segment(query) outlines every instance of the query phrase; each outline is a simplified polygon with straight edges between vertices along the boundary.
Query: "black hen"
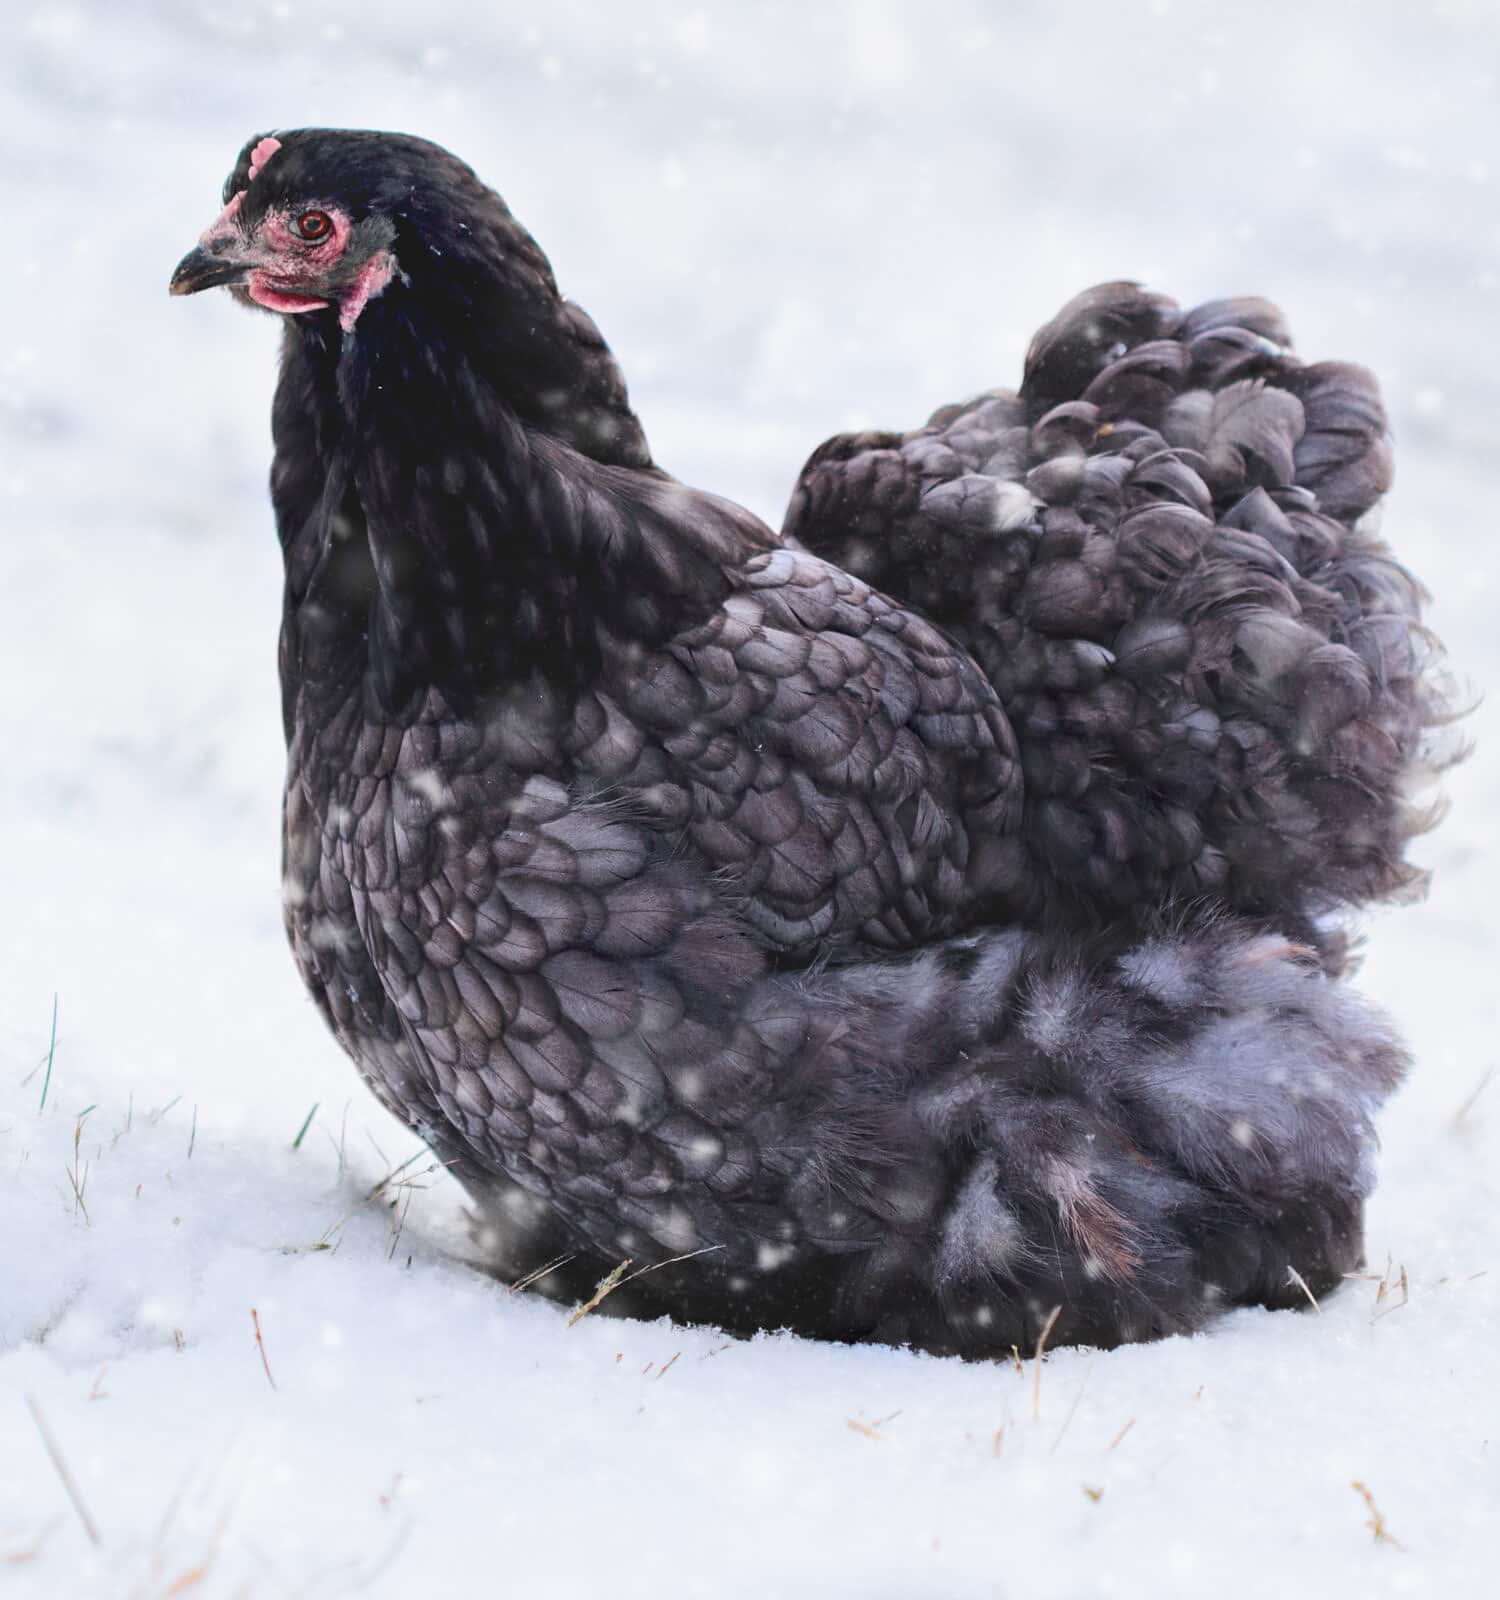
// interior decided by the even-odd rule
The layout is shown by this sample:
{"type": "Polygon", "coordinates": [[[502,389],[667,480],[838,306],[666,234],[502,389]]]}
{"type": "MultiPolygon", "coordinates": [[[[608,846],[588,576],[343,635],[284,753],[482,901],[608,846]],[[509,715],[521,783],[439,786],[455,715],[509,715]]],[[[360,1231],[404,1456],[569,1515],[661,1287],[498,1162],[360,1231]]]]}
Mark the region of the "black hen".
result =
{"type": "MultiPolygon", "coordinates": [[[[445,151],[405,136],[308,130],[250,142],[226,185],[224,211],[175,273],[176,293],[220,284],[287,317],[271,486],[287,566],[281,661],[288,755],[284,905],[296,961],[330,1025],[378,1096],[450,1162],[487,1217],[494,1262],[517,1277],[565,1255],[541,1287],[576,1294],[625,1257],[654,1270],[631,1286],[632,1303],[720,1321],[979,1353],[1029,1346],[1054,1306],[1057,1337],[1109,1343],[1195,1326],[1217,1305],[1297,1301],[1291,1269],[1318,1291],[1357,1263],[1375,1110],[1403,1069],[1400,1042],[1300,941],[1308,905],[1262,895],[1178,905],[1171,875],[1140,878],[1159,898],[1109,915],[1049,918],[1048,884],[1025,870],[1036,812],[1002,697],[962,647],[906,606],[655,468],[611,357],[589,318],[559,296],[545,258],[492,192],[445,151]]],[[[1024,766],[1046,743],[1030,719],[1024,766]]],[[[1163,460],[1163,493],[1190,473],[1163,460]]]]}
{"type": "Polygon", "coordinates": [[[1427,736],[1448,715],[1433,669],[1437,652],[1419,624],[1421,590],[1367,525],[1391,478],[1385,417],[1374,378],[1357,365],[1299,363],[1278,310],[1253,298],[1212,303],[1188,312],[1131,284],[1109,284],[1080,294],[1032,341],[1021,389],[942,409],[915,433],[841,435],[813,454],[794,492],[784,533],[939,622],[978,658],[1014,727],[1024,770],[1024,821],[1006,887],[1019,915],[1116,922],[1204,896],[1337,948],[1317,920],[1336,908],[1409,894],[1424,881],[1402,852],[1432,817],[1411,792],[1437,759],[1427,736]]]}

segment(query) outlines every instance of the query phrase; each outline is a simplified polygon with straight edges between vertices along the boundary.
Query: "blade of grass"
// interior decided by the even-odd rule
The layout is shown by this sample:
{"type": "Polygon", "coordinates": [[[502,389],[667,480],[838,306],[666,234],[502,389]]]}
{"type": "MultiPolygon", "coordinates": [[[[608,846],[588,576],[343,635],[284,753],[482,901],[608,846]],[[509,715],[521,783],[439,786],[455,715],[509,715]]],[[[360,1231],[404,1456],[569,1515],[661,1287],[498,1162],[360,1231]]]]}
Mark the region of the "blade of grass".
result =
{"type": "Polygon", "coordinates": [[[58,1011],[58,994],[54,991],[49,1047],[46,1062],[46,1068],[39,1106],[39,1115],[44,1111],[51,1077],[55,1053],[56,1035],[58,1011]]]}
{"type": "Polygon", "coordinates": [[[626,1271],[632,1264],[631,1258],[627,1258],[617,1265],[596,1288],[594,1295],[574,1312],[566,1325],[572,1327],[619,1287],[651,1272],[722,1249],[724,1245],[712,1245],[643,1266],[626,1276],[626,1271]]]}
{"type": "Polygon", "coordinates": [[[1063,1308],[1060,1303],[1052,1309],[1041,1330],[1036,1346],[1034,1360],[1033,1399],[1033,1421],[1039,1420],[1040,1412],[1040,1391],[1043,1359],[1047,1340],[1060,1317],[1063,1308]]]}
{"type": "Polygon", "coordinates": [[[271,1371],[259,1321],[257,1308],[251,1308],[251,1312],[254,1329],[255,1341],[259,1351],[265,1375],[271,1388],[275,1390],[277,1386],[271,1371]]]}
{"type": "Polygon", "coordinates": [[[80,1491],[42,1414],[35,1398],[28,1393],[25,1401],[47,1452],[67,1494],[92,1544],[97,1547],[102,1543],[100,1532],[84,1502],[80,1491]]]}
{"type": "Polygon", "coordinates": [[[632,1263],[630,1258],[625,1258],[611,1270],[596,1288],[594,1294],[575,1311],[569,1319],[567,1326],[572,1327],[596,1307],[619,1286],[632,1263]]]}
{"type": "Polygon", "coordinates": [[[293,1151],[299,1150],[304,1139],[319,1108],[320,1103],[314,1102],[291,1145],[293,1151]]]}
{"type": "Polygon", "coordinates": [[[1300,1289],[1316,1313],[1321,1314],[1321,1306],[1306,1280],[1295,1267],[1289,1264],[1287,1269],[1288,1275],[1288,1282],[1300,1289]]]}
{"type": "Polygon", "coordinates": [[[529,1272],[508,1286],[508,1292],[513,1294],[524,1291],[574,1259],[574,1253],[563,1253],[529,1272]]]}
{"type": "Polygon", "coordinates": [[[417,1161],[429,1153],[427,1150],[423,1149],[416,1152],[406,1160],[388,1171],[385,1175],[368,1193],[365,1197],[367,1203],[374,1200],[403,1172],[417,1161]]]}

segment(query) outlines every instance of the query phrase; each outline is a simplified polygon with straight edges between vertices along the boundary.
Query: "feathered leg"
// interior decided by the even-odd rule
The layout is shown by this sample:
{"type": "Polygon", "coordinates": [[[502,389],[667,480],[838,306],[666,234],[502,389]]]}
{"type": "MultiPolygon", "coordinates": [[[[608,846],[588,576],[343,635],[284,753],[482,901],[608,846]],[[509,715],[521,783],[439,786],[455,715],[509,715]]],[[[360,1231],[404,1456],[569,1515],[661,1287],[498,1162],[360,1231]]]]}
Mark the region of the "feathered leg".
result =
{"type": "Polygon", "coordinates": [[[950,1164],[951,1184],[927,1240],[894,1238],[851,1272],[843,1302],[851,1318],[871,1317],[882,1337],[975,1354],[1031,1345],[1053,1307],[1060,1307],[1053,1339],[1109,1345],[1197,1328],[1216,1310],[1238,1304],[1297,1305],[1336,1286],[1362,1259],[1362,1203],[1372,1187],[1373,1113],[1400,1079],[1407,1055],[1389,1024],[1354,992],[1324,975],[1312,953],[1278,936],[1226,919],[1158,936],[1091,960],[1029,947],[998,993],[980,954],[967,981],[980,1036],[975,1049],[911,1102],[950,1164]]]}
{"type": "MultiPolygon", "coordinates": [[[[709,1321],[739,1332],[783,1325],[809,1337],[880,1340],[975,1357],[1031,1348],[1054,1307],[1053,1341],[1111,1345],[1198,1328],[1216,1311],[1238,1304],[1297,1305],[1332,1288],[1360,1262],[1362,1205],[1372,1185],[1373,1114],[1403,1073],[1405,1050],[1380,1013],[1324,972],[1312,952],[1258,926],[1222,916],[1093,952],[1023,932],[982,934],[897,961],[764,980],[745,1005],[778,1016],[785,1050],[773,1097],[749,1115],[759,1148],[789,1152],[781,1193],[720,1203],[718,1227],[695,1238],[704,1255],[655,1267],[665,1250],[633,1256],[651,1270],[609,1308],[709,1321]]],[[[578,1237],[566,1291],[580,1297],[624,1255],[578,1237]]],[[[545,1208],[512,1196],[543,1228],[536,1255],[568,1249],[545,1208]]],[[[503,1200],[492,1213],[509,1235],[503,1200]]],[[[666,1202],[693,1204],[681,1188],[666,1202]]]]}

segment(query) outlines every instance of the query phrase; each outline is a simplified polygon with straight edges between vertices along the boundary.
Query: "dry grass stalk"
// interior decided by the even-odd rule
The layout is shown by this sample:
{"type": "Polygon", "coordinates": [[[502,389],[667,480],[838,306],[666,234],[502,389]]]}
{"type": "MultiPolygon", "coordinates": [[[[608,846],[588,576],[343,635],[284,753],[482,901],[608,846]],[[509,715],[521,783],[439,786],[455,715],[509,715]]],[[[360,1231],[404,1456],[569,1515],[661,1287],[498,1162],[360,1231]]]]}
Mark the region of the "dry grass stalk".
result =
{"type": "MultiPolygon", "coordinates": [[[[427,1152],[418,1151],[404,1161],[388,1171],[370,1190],[365,1197],[366,1204],[379,1198],[387,1187],[427,1152]]],[[[435,1166],[427,1168],[427,1172],[435,1170],[435,1166]]],[[[424,1173],[414,1176],[418,1177],[427,1175],[424,1173]]]]}
{"type": "Polygon", "coordinates": [[[387,1255],[388,1260],[394,1259],[405,1225],[415,1190],[411,1187],[406,1187],[403,1196],[394,1203],[391,1216],[391,1237],[387,1255]]]}
{"type": "Polygon", "coordinates": [[[1321,1315],[1321,1307],[1316,1297],[1304,1278],[1294,1266],[1288,1265],[1288,1279],[1300,1289],[1316,1312],[1321,1315]]]}
{"type": "Polygon", "coordinates": [[[664,1365],[656,1375],[657,1381],[664,1377],[671,1368],[679,1359],[682,1352],[678,1350],[664,1365]]]}
{"type": "Polygon", "coordinates": [[[208,1578],[211,1569],[210,1564],[205,1562],[186,1570],[166,1588],[162,1592],[164,1598],[181,1595],[198,1586],[208,1578]]]}
{"type": "MultiPolygon", "coordinates": [[[[160,1589],[150,1588],[151,1595],[164,1597],[180,1595],[197,1588],[210,1577],[239,1498],[236,1492],[222,1506],[201,1555],[160,1589]]],[[[175,1566],[179,1558],[168,1550],[170,1539],[173,1552],[182,1540],[173,1536],[173,1528],[192,1484],[192,1479],[185,1477],[176,1487],[165,1508],[155,1536],[150,1584],[161,1580],[168,1560],[175,1566]]],[[[225,1466],[225,1458],[220,1458],[202,1485],[204,1493],[212,1493],[225,1466]]],[[[132,1600],[144,1594],[144,1589],[136,1588],[131,1591],[132,1600]]]]}
{"type": "Polygon", "coordinates": [[[1370,1515],[1365,1524],[1372,1532],[1374,1538],[1377,1543],[1387,1543],[1398,1549],[1404,1550],[1404,1546],[1389,1532],[1383,1515],[1375,1504],[1371,1491],[1361,1480],[1353,1480],[1351,1485],[1364,1501],[1370,1515]]]}
{"type": "Polygon", "coordinates": [[[98,1527],[88,1510],[77,1484],[70,1471],[34,1397],[28,1394],[25,1398],[25,1402],[51,1461],[89,1539],[94,1546],[101,1546],[102,1540],[98,1527]]]}
{"type": "Polygon", "coordinates": [[[856,1419],[847,1419],[848,1428],[869,1438],[877,1440],[883,1440],[883,1436],[878,1432],[877,1428],[856,1419]]]}
{"type": "Polygon", "coordinates": [[[1132,1416],[1113,1438],[1106,1449],[1106,1453],[1111,1452],[1119,1445],[1135,1424],[1136,1418],[1132,1416]]]}
{"type": "Polygon", "coordinates": [[[1390,1278],[1389,1257],[1386,1272],[1382,1277],[1377,1289],[1375,1308],[1372,1313],[1371,1322],[1405,1307],[1409,1302],[1409,1289],[1407,1272],[1404,1264],[1399,1265],[1397,1277],[1393,1284],[1390,1278]],[[1387,1297],[1400,1293],[1400,1298],[1389,1305],[1381,1306],[1387,1297]]]}
{"type": "Polygon", "coordinates": [[[1055,1453],[1058,1446],[1071,1425],[1092,1374],[1093,1364],[1091,1359],[1061,1428],[1060,1428],[1049,1449],[1049,1454],[1055,1453]]]}
{"type": "Polygon", "coordinates": [[[1087,1485],[1082,1485],[1082,1492],[1095,1504],[1099,1503],[1102,1498],[1104,1491],[1103,1487],[1095,1487],[1087,1485]]]}
{"type": "Polygon", "coordinates": [[[79,1115],[75,1128],[73,1144],[73,1161],[70,1167],[65,1168],[75,1200],[75,1214],[81,1212],[87,1225],[92,1225],[84,1199],[89,1169],[88,1164],[81,1161],[81,1132],[86,1112],[79,1115]]]}
{"type": "Polygon", "coordinates": [[[711,1245],[644,1266],[626,1276],[626,1271],[632,1263],[630,1258],[623,1259],[598,1285],[593,1296],[573,1313],[566,1326],[572,1327],[618,1288],[648,1273],[725,1248],[721,1245],[711,1245]]]}
{"type": "Polygon", "coordinates": [[[593,1295],[576,1310],[569,1319],[567,1326],[571,1328],[594,1309],[625,1280],[625,1275],[632,1263],[630,1258],[625,1258],[598,1284],[593,1295]]]}
{"type": "Polygon", "coordinates": [[[29,1544],[0,1553],[0,1564],[13,1567],[22,1566],[38,1557],[46,1541],[63,1520],[59,1515],[44,1525],[29,1544]]]}
{"type": "Polygon", "coordinates": [[[555,1271],[571,1262],[575,1257],[575,1253],[563,1253],[529,1272],[508,1286],[508,1292],[514,1294],[528,1289],[555,1271]]]}
{"type": "Polygon", "coordinates": [[[1450,1120],[1450,1126],[1455,1131],[1462,1129],[1474,1107],[1496,1076],[1497,1067],[1492,1063],[1484,1072],[1475,1087],[1456,1110],[1450,1120]]]}
{"type": "MultiPolygon", "coordinates": [[[[316,1244],[306,1247],[288,1247],[283,1253],[317,1252],[338,1249],[342,1229],[367,1207],[382,1199],[390,1187],[403,1192],[409,1206],[409,1199],[412,1192],[427,1189],[423,1179],[455,1163],[433,1161],[419,1172],[403,1177],[403,1173],[426,1152],[419,1151],[389,1171],[366,1193],[358,1206],[347,1212],[330,1224],[316,1244]]],[[[398,1207],[403,1195],[398,1194],[391,1204],[398,1207]]],[[[404,1227],[404,1213],[400,1220],[404,1227]]],[[[401,1234],[397,1227],[397,1240],[401,1234]]]]}
{"type": "Polygon", "coordinates": [[[255,1341],[259,1351],[264,1371],[271,1388],[275,1390],[277,1386],[271,1372],[259,1322],[257,1308],[250,1308],[254,1327],[255,1341]]]}
{"type": "Polygon", "coordinates": [[[1060,1316],[1062,1308],[1060,1303],[1050,1312],[1039,1334],[1034,1357],[1033,1380],[1033,1421],[1039,1420],[1040,1412],[1040,1389],[1042,1364],[1046,1343],[1060,1316]]]}

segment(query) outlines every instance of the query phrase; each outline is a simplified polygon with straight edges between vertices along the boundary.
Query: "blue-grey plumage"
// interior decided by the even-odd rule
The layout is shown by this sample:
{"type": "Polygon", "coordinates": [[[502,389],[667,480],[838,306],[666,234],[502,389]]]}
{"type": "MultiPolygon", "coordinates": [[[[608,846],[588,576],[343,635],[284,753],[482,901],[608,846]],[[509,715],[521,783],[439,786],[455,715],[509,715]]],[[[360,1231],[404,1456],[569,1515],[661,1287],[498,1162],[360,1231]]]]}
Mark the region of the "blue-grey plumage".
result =
{"type": "Polygon", "coordinates": [[[1332,903],[1388,891],[1347,863],[1399,871],[1398,791],[1437,703],[1421,673],[1411,582],[1342,522],[1383,486],[1378,399],[1340,369],[1274,367],[1284,340],[1272,310],[1248,301],[1188,314],[1131,288],[1105,287],[1038,337],[1021,394],[949,409],[918,434],[834,440],[804,473],[785,538],[656,468],[607,347],[497,196],[446,151],[404,136],[301,130],[251,141],[225,188],[226,209],[173,279],[179,293],[218,283],[287,318],[271,487],[287,568],[280,662],[288,749],[284,852],[287,933],[308,988],[376,1095],[429,1142],[473,1195],[492,1264],[515,1277],[567,1254],[545,1286],[574,1293],[624,1258],[654,1266],[629,1303],[720,1322],[980,1354],[1028,1344],[1056,1305],[1055,1338],[1112,1343],[1199,1325],[1215,1308],[1332,1287],[1358,1261],[1377,1107],[1404,1069],[1400,1041],[1338,977],[1338,946],[1319,919],[1332,903]],[[1330,830],[1343,785],[1377,787],[1361,825],[1386,832],[1341,843],[1330,830]],[[1271,859],[1300,847],[1296,892],[1271,859]]]}
{"type": "Polygon", "coordinates": [[[1020,390],[945,408],[914,433],[841,435],[814,452],[793,494],[784,534],[922,611],[975,654],[1011,720],[1025,776],[1021,838],[1006,888],[1017,917],[1119,924],[1198,897],[1266,918],[1336,956],[1325,919],[1341,909],[1418,892],[1425,880],[1405,859],[1406,844],[1435,817],[1414,792],[1444,758],[1433,732],[1450,720],[1438,647],[1421,624],[1422,589],[1372,531],[1373,515],[1391,480],[1391,452],[1377,386],[1365,369],[1342,363],[1301,364],[1277,309],[1255,298],[1219,301],[1185,313],[1165,297],[1119,282],[1082,293],[1034,338],[1020,390]]]}

